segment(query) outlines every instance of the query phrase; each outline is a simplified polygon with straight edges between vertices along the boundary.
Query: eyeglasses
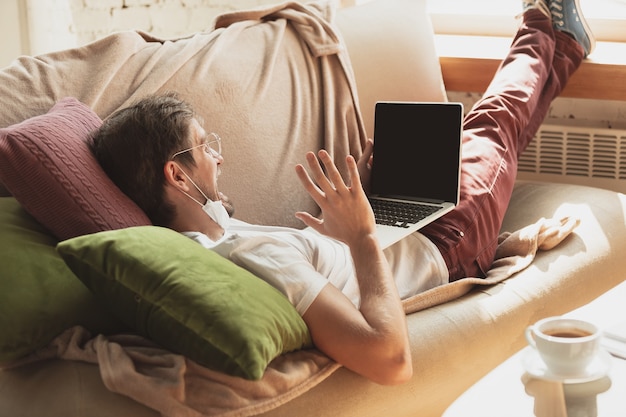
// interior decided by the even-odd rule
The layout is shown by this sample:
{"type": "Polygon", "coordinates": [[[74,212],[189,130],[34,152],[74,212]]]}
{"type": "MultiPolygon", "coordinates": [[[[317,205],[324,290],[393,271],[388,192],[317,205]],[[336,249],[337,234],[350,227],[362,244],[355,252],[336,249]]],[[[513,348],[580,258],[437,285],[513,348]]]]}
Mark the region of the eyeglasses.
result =
{"type": "Polygon", "coordinates": [[[218,134],[214,133],[210,133],[207,137],[213,137],[213,139],[192,147],[179,151],[173,154],[170,159],[173,159],[177,156],[197,148],[203,147],[204,152],[214,157],[219,157],[222,151],[221,146],[221,139],[218,134]]]}

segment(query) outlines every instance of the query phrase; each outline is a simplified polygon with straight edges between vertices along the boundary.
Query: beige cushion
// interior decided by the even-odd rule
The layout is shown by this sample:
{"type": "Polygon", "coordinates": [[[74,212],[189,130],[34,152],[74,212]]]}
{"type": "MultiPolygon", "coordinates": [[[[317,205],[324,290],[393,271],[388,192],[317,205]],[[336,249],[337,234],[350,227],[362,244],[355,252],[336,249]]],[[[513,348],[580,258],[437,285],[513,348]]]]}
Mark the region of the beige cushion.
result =
{"type": "Polygon", "coordinates": [[[361,110],[366,131],[371,138],[374,124],[374,105],[376,101],[388,100],[399,101],[446,101],[447,99],[439,62],[435,47],[434,38],[430,16],[426,13],[426,0],[375,0],[363,5],[339,10],[336,21],[346,44],[355,75],[361,110]]]}

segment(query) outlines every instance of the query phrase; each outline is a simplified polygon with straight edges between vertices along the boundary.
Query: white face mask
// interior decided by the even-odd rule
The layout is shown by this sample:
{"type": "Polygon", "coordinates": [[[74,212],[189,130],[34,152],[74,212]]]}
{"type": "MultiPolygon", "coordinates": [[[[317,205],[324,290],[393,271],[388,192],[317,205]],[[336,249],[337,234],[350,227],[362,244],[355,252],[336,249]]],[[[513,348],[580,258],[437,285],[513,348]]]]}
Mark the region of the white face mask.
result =
{"type": "Polygon", "coordinates": [[[224,230],[228,230],[227,229],[230,223],[230,217],[227,211],[223,205],[221,200],[213,201],[207,198],[207,202],[202,206],[203,211],[224,230]]]}
{"type": "Polygon", "coordinates": [[[203,204],[186,192],[182,190],[179,190],[201,206],[203,211],[216,223],[223,229],[226,230],[229,225],[230,221],[230,217],[227,211],[220,200],[214,201],[210,200],[203,192],[187,174],[181,169],[184,174],[194,186],[202,195],[206,199],[206,203],[203,204]]]}

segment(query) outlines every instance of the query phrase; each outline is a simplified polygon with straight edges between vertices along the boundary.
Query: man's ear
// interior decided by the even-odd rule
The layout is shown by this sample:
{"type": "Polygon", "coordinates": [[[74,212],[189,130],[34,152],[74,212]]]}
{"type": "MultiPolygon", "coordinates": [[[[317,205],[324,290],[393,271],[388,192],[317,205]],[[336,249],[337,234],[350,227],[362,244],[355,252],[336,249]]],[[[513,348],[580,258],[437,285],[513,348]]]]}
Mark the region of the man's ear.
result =
{"type": "Polygon", "coordinates": [[[164,166],[164,175],[166,184],[168,184],[177,188],[187,191],[189,190],[188,179],[178,164],[172,161],[168,161],[164,166]]]}

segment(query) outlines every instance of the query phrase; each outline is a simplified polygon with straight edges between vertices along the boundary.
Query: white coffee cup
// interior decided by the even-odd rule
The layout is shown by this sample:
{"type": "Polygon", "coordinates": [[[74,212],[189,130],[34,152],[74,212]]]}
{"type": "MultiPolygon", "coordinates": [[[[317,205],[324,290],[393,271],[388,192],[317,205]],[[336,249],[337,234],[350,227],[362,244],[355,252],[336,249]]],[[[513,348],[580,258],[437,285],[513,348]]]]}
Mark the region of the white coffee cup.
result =
{"type": "Polygon", "coordinates": [[[533,325],[527,327],[525,334],[527,340],[531,347],[535,348],[550,372],[560,376],[569,377],[582,375],[598,353],[600,346],[600,339],[601,333],[598,327],[592,323],[586,321],[561,317],[549,317],[539,321],[533,325]]]}

